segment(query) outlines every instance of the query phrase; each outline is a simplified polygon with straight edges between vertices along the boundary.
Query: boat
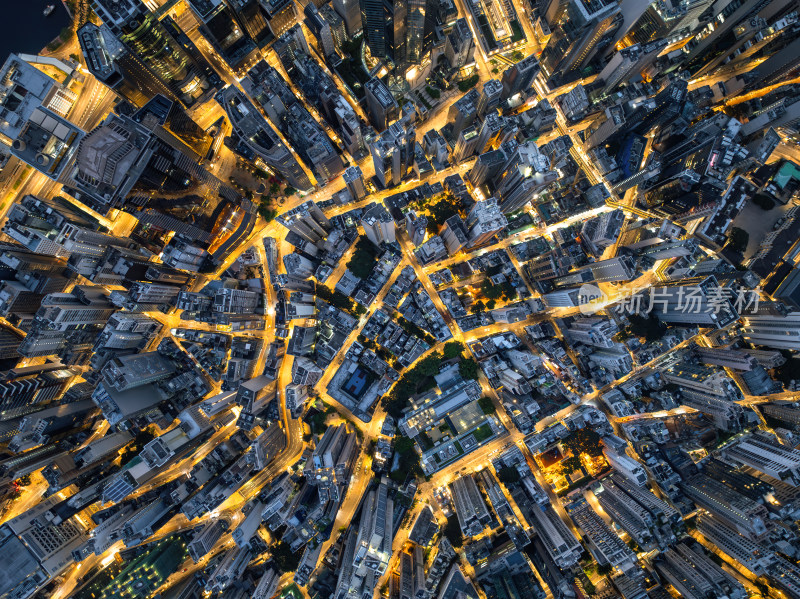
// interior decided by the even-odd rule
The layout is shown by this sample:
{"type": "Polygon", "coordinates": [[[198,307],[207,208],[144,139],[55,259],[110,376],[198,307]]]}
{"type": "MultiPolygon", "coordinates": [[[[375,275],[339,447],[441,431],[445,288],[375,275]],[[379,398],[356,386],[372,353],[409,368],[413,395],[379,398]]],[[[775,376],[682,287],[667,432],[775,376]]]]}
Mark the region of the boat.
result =
{"type": "Polygon", "coordinates": [[[55,9],[55,5],[54,4],[50,4],[44,9],[43,14],[46,17],[50,15],[55,9]]]}

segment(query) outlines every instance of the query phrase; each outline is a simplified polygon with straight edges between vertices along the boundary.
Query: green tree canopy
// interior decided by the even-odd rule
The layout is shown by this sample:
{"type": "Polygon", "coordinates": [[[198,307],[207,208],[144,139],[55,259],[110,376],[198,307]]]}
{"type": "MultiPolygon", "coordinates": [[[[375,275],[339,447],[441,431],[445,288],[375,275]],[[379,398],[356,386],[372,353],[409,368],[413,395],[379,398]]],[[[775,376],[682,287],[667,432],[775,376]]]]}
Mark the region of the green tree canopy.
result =
{"type": "Polygon", "coordinates": [[[479,377],[479,368],[478,364],[474,359],[468,358],[464,358],[459,363],[459,372],[464,379],[468,379],[477,380],[479,377]]]}
{"type": "Polygon", "coordinates": [[[520,480],[520,476],[517,469],[509,466],[505,466],[498,471],[498,477],[500,481],[506,484],[516,483],[520,480]]]}
{"type": "Polygon", "coordinates": [[[460,342],[456,341],[451,341],[444,344],[443,353],[445,359],[449,359],[454,358],[461,355],[465,348],[464,344],[460,342]]]}

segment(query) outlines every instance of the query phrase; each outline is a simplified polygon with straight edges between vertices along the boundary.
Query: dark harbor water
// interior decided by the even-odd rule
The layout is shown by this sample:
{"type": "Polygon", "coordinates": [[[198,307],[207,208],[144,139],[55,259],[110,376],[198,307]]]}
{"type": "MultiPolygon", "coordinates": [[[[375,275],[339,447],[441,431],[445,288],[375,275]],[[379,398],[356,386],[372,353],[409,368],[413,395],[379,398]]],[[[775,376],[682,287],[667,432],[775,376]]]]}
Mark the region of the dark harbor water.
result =
{"type": "Polygon", "coordinates": [[[64,6],[60,0],[0,0],[0,61],[4,62],[10,53],[36,54],[56,37],[62,29],[70,23],[70,18],[64,6]],[[47,18],[43,14],[44,9],[51,4],[55,5],[55,10],[47,18]]]}

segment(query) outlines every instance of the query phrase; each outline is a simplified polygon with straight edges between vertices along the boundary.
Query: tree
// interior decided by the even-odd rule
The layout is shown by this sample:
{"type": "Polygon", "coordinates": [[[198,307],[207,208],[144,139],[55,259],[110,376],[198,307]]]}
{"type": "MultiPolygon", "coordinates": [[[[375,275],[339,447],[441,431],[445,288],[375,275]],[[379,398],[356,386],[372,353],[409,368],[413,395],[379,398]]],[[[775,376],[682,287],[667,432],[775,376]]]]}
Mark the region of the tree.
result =
{"type": "Polygon", "coordinates": [[[601,566],[598,566],[598,574],[603,575],[605,575],[610,574],[614,567],[609,564],[605,564],[601,566]]]}
{"type": "Polygon", "coordinates": [[[498,477],[500,481],[506,484],[510,484],[518,482],[520,480],[520,476],[518,470],[514,468],[509,466],[505,466],[498,471],[498,477]]]}
{"type": "Polygon", "coordinates": [[[361,304],[356,302],[355,307],[355,313],[359,316],[363,315],[367,313],[367,309],[361,304]]]}
{"type": "Polygon", "coordinates": [[[775,207],[775,203],[768,195],[764,194],[757,194],[752,198],[752,202],[763,210],[768,211],[775,207]]]}
{"type": "Polygon", "coordinates": [[[439,99],[441,95],[441,92],[437,89],[430,86],[426,86],[426,89],[425,87],[426,92],[431,98],[435,99],[439,99]]]}
{"type": "MultiPolygon", "coordinates": [[[[599,433],[588,427],[573,431],[562,443],[569,448],[575,456],[583,453],[593,457],[603,456],[599,433]]],[[[579,461],[576,465],[580,465],[579,461]]]]}
{"type": "Polygon", "coordinates": [[[637,337],[645,337],[646,341],[651,342],[661,339],[666,331],[666,326],[652,313],[645,317],[635,314],[629,316],[630,325],[629,330],[631,334],[637,337]]]}
{"type": "Polygon", "coordinates": [[[155,438],[155,429],[151,427],[147,427],[136,435],[130,445],[121,453],[120,460],[121,465],[125,465],[135,458],[146,444],[155,438]]]}
{"type": "Polygon", "coordinates": [[[475,74],[463,80],[458,83],[458,87],[461,92],[465,93],[477,84],[479,80],[479,74],[475,74]]]}
{"type": "Polygon", "coordinates": [[[489,310],[493,310],[494,309],[496,305],[496,301],[492,299],[493,300],[489,300],[486,304],[486,306],[489,310]]]}
{"type": "Polygon", "coordinates": [[[500,285],[495,285],[489,278],[485,278],[481,285],[481,292],[483,296],[491,300],[495,300],[500,299],[503,295],[503,287],[500,285]]]}
{"type": "Polygon", "coordinates": [[[479,313],[485,311],[486,307],[484,303],[482,301],[478,300],[470,307],[470,311],[474,314],[479,313]]]}
{"type": "Polygon", "coordinates": [[[396,439],[395,444],[395,450],[402,456],[406,456],[414,452],[414,444],[413,440],[407,437],[403,436],[396,439]]]}
{"type": "Polygon", "coordinates": [[[475,360],[470,358],[465,358],[467,359],[462,359],[459,363],[459,372],[461,376],[465,379],[477,380],[479,377],[479,369],[478,364],[475,360]]]}
{"type": "Polygon", "coordinates": [[[487,396],[482,396],[478,401],[479,406],[485,414],[491,414],[496,412],[496,408],[494,402],[487,396]]]}
{"type": "Polygon", "coordinates": [[[743,253],[747,248],[749,240],[749,234],[743,229],[736,227],[732,227],[729,242],[731,249],[738,252],[743,253]]]}
{"type": "Polygon", "coordinates": [[[376,259],[376,253],[373,244],[362,236],[357,243],[353,254],[346,267],[356,276],[361,279],[366,279],[371,275],[376,259]]]}
{"type": "Polygon", "coordinates": [[[420,361],[418,365],[415,368],[419,373],[425,376],[434,376],[439,374],[442,357],[437,353],[433,353],[420,361]]]}
{"type": "Polygon", "coordinates": [[[447,519],[447,523],[442,530],[442,534],[446,537],[453,547],[461,547],[462,543],[462,535],[459,523],[456,515],[454,514],[447,519]]]}
{"type": "Polygon", "coordinates": [[[280,539],[272,547],[271,551],[273,559],[280,573],[287,573],[294,572],[298,567],[301,557],[299,553],[292,553],[289,545],[280,539]]]}
{"type": "Polygon", "coordinates": [[[465,348],[464,344],[460,342],[456,341],[451,341],[444,344],[443,353],[445,359],[449,359],[457,357],[461,355],[465,348]]]}

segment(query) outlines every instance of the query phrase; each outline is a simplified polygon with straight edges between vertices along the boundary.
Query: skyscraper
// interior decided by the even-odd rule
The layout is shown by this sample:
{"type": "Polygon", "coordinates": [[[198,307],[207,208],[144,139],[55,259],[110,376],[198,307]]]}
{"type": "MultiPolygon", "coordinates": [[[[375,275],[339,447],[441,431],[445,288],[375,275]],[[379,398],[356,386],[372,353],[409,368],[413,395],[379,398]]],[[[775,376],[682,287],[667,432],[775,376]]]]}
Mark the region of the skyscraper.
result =
{"type": "Polygon", "coordinates": [[[333,8],[339,15],[343,19],[348,38],[352,38],[362,30],[362,21],[361,10],[359,0],[333,0],[332,4],[333,8]]]}
{"type": "Polygon", "coordinates": [[[369,117],[372,124],[379,132],[383,131],[389,126],[390,122],[397,118],[399,114],[399,106],[389,90],[383,82],[378,77],[373,77],[364,86],[369,117]]]}
{"type": "Polygon", "coordinates": [[[190,54],[147,7],[140,0],[91,0],[90,5],[103,22],[124,47],[152,77],[164,84],[174,98],[179,100],[185,105],[191,105],[207,92],[211,87],[205,68],[196,58],[199,54],[190,54]]]}
{"type": "Polygon", "coordinates": [[[365,207],[361,219],[361,223],[364,228],[367,238],[374,244],[379,246],[384,242],[390,243],[395,241],[395,223],[388,211],[382,203],[374,203],[365,207]]]}
{"type": "Polygon", "coordinates": [[[429,36],[427,31],[432,28],[435,21],[433,15],[435,7],[433,0],[407,0],[407,18],[405,46],[405,55],[406,63],[411,65],[420,63],[426,50],[426,40],[429,36]]]}
{"type": "Polygon", "coordinates": [[[540,70],[540,65],[536,58],[531,55],[513,65],[504,71],[502,75],[501,82],[503,89],[502,93],[500,97],[500,101],[504,101],[513,96],[529,89],[532,85],[534,79],[540,70]]]}
{"type": "Polygon", "coordinates": [[[370,144],[370,148],[376,175],[384,187],[394,186],[399,184],[412,166],[414,159],[414,146],[416,138],[416,131],[414,125],[404,118],[392,124],[392,125],[370,144]]]}
{"type": "Polygon", "coordinates": [[[387,38],[387,30],[388,10],[383,0],[359,0],[365,41],[369,47],[371,54],[378,58],[386,58],[389,50],[390,42],[387,38]]]}
{"type": "Polygon", "coordinates": [[[557,26],[551,27],[553,33],[540,57],[542,70],[547,80],[559,84],[567,83],[579,77],[582,71],[600,50],[608,43],[620,20],[618,3],[605,0],[597,0],[587,3],[582,0],[570,0],[563,15],[557,26]]]}

